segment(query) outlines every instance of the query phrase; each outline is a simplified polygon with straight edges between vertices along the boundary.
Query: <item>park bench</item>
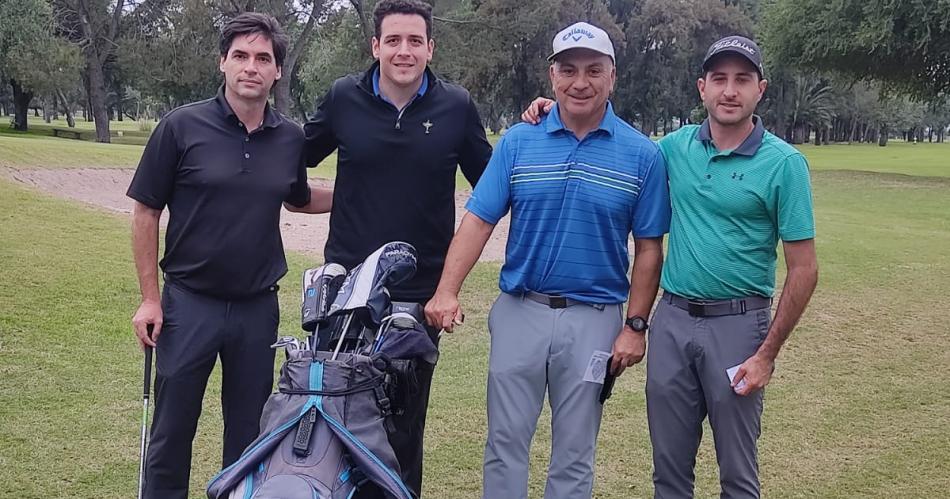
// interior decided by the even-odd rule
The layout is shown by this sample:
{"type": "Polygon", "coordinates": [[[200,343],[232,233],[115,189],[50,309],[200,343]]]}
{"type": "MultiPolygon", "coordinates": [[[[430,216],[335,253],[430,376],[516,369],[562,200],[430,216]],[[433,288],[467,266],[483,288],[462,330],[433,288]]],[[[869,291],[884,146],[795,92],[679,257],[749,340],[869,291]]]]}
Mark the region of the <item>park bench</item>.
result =
{"type": "Polygon", "coordinates": [[[54,137],[60,137],[77,139],[81,139],[81,133],[79,130],[71,129],[57,128],[53,128],[52,131],[54,137]]]}

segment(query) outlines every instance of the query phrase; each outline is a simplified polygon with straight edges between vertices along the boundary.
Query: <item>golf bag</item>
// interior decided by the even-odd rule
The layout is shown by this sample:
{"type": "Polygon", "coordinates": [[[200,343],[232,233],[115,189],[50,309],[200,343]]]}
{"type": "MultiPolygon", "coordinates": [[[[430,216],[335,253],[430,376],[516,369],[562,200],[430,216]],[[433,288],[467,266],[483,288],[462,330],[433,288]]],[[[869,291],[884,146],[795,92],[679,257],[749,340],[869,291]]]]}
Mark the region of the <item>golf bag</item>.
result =
{"type": "Polygon", "coordinates": [[[332,263],[305,273],[301,326],[313,334],[303,343],[292,337],[283,337],[274,346],[285,348],[286,358],[280,373],[277,392],[268,399],[262,415],[260,436],[248,446],[238,461],[216,475],[207,486],[208,499],[284,499],[348,499],[361,484],[371,480],[392,499],[413,499],[413,495],[400,479],[400,469],[388,439],[387,427],[394,408],[393,398],[406,391],[413,361],[436,361],[437,350],[422,324],[421,311],[390,303],[386,287],[410,278],[415,270],[415,249],[407,243],[395,242],[383,246],[345,276],[335,297],[327,296],[342,273],[332,263]],[[317,349],[320,333],[336,342],[333,351],[317,349]]]}

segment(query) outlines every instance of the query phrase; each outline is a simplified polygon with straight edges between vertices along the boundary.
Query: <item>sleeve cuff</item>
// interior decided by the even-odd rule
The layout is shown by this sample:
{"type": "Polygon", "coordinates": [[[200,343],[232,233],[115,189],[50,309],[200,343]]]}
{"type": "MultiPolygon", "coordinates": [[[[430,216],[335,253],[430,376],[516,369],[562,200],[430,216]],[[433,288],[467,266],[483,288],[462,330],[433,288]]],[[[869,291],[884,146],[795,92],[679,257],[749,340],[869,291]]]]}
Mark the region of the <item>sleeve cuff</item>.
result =
{"type": "Polygon", "coordinates": [[[803,230],[789,231],[780,234],[781,240],[790,242],[806,240],[813,239],[815,238],[815,231],[812,229],[807,229],[803,230]]]}
{"type": "Polygon", "coordinates": [[[165,208],[165,203],[157,200],[151,196],[146,195],[131,188],[125,194],[130,198],[139,202],[148,207],[157,210],[161,210],[165,208]]]}
{"type": "Polygon", "coordinates": [[[470,198],[465,207],[466,210],[479,218],[483,221],[491,225],[496,225],[501,217],[494,217],[488,214],[486,210],[481,207],[475,202],[473,198],[470,198]]]}

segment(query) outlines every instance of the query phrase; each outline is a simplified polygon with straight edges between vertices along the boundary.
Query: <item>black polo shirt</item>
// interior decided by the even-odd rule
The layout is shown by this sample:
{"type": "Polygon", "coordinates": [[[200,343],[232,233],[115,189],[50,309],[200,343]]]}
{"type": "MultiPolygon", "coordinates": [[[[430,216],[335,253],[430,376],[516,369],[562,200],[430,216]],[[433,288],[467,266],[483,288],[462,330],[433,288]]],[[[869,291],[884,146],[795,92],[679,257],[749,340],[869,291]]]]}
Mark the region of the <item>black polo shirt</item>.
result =
{"type": "Polygon", "coordinates": [[[428,87],[401,111],[374,92],[373,75],[378,67],[378,62],[361,75],[353,75],[337,79],[306,125],[308,165],[314,166],[335,150],[339,153],[328,239],[325,251],[326,259],[351,269],[383,244],[397,239],[415,245],[419,256],[416,274],[411,280],[389,289],[394,300],[424,302],[432,296],[440,279],[447,250],[455,228],[455,178],[459,168],[472,186],[476,184],[491,156],[491,148],[474,102],[464,88],[444,81],[426,68],[428,87]]]}
{"type": "Polygon", "coordinates": [[[185,105],[174,110],[163,118],[152,133],[127,193],[132,198],[154,209],[168,207],[169,215],[164,256],[159,264],[168,279],[197,292],[225,298],[240,298],[265,291],[284,275],[287,269],[279,227],[282,201],[303,207],[310,199],[303,156],[304,135],[300,126],[267,107],[262,125],[249,134],[226,101],[222,87],[216,98],[185,105]]]}

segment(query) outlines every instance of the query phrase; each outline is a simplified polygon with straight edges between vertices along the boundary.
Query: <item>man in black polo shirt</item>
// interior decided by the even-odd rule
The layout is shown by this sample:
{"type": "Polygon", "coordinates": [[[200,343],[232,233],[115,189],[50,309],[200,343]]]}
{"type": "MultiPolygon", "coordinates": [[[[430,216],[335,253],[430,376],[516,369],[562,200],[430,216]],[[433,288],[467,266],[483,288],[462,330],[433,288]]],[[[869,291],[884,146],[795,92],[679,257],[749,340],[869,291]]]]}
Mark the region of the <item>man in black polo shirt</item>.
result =
{"type": "Polygon", "coordinates": [[[266,102],[274,81],[279,78],[288,39],[273,17],[249,13],[234,18],[222,29],[220,68],[226,79],[217,97],[177,108],[164,117],[152,134],[127,193],[135,202],[133,214],[133,251],[143,300],[132,321],[140,344],[157,347],[155,410],[146,468],[145,498],[187,498],[192,446],[207,380],[219,354],[222,362],[222,402],[224,422],[223,466],[233,463],[258,433],[261,410],[273,386],[274,351],[268,346],[275,341],[279,316],[275,283],[287,272],[279,228],[279,215],[282,202],[320,212],[329,211],[329,192],[317,190],[312,198],[302,157],[303,133],[300,127],[272,110],[266,102]],[[156,265],[160,214],[167,205],[169,214],[164,257],[160,263],[166,282],[160,300],[156,265]]]}
{"type": "MultiPolygon", "coordinates": [[[[454,230],[455,177],[458,166],[472,186],[478,181],[492,153],[475,105],[465,89],[443,81],[427,68],[435,47],[431,37],[431,6],[418,0],[381,0],[374,12],[375,35],[372,41],[374,57],[379,60],[363,74],[337,79],[305,127],[307,164],[313,166],[338,149],[338,163],[328,240],[325,250],[326,260],[352,268],[384,243],[398,239],[413,244],[420,255],[416,277],[390,290],[393,300],[424,303],[432,297],[441,275],[445,255],[454,230]]],[[[422,480],[422,441],[432,368],[421,368],[416,374],[422,389],[405,413],[395,418],[396,431],[390,436],[407,486],[419,494],[422,480]]],[[[437,340],[437,329],[431,335],[437,340]]]]}

